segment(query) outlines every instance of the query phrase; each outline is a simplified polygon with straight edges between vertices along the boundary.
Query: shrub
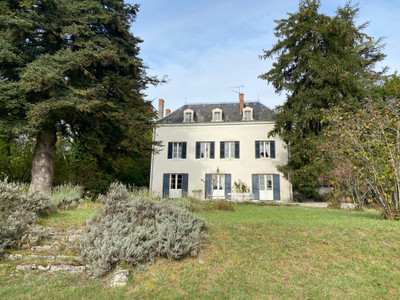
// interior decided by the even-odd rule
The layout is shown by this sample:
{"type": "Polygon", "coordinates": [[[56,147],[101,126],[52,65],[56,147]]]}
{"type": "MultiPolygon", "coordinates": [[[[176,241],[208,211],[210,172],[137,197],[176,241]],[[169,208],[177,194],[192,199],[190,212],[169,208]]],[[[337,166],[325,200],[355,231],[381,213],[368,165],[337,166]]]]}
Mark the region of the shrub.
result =
{"type": "Polygon", "coordinates": [[[78,185],[65,184],[55,187],[53,190],[51,198],[51,201],[54,206],[61,209],[71,209],[76,208],[77,204],[83,203],[83,194],[84,192],[83,187],[78,185]]]}
{"type": "Polygon", "coordinates": [[[95,276],[102,276],[119,263],[125,262],[134,265],[149,261],[157,257],[161,256],[173,259],[178,259],[189,255],[194,256],[199,253],[202,231],[205,226],[204,221],[193,215],[184,207],[175,205],[169,202],[152,201],[142,197],[137,197],[131,194],[126,187],[120,184],[113,184],[107,194],[98,198],[103,204],[98,215],[89,220],[84,234],[81,241],[81,256],[93,265],[95,276]]]}
{"type": "Polygon", "coordinates": [[[50,214],[54,208],[51,204],[49,199],[46,195],[39,193],[28,193],[26,185],[18,183],[8,182],[6,179],[0,182],[0,255],[3,253],[5,248],[8,247],[15,246],[24,241],[27,240],[34,242],[38,241],[41,237],[40,231],[34,223],[35,223],[39,216],[42,216],[50,214]]]}

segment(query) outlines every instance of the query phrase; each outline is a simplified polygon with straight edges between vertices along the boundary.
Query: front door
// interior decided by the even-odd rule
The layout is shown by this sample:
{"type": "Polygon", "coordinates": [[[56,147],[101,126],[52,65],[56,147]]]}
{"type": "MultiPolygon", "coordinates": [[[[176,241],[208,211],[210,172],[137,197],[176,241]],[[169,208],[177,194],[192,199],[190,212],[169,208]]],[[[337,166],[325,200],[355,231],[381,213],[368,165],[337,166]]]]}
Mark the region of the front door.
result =
{"type": "Polygon", "coordinates": [[[225,197],[225,175],[217,174],[213,174],[212,177],[212,198],[215,199],[224,199],[225,197]]]}
{"type": "Polygon", "coordinates": [[[259,176],[259,194],[260,200],[272,200],[274,199],[273,190],[273,175],[261,174],[259,176]]]}
{"type": "Polygon", "coordinates": [[[170,179],[170,183],[169,198],[181,198],[182,196],[182,174],[171,174],[170,179]]]}

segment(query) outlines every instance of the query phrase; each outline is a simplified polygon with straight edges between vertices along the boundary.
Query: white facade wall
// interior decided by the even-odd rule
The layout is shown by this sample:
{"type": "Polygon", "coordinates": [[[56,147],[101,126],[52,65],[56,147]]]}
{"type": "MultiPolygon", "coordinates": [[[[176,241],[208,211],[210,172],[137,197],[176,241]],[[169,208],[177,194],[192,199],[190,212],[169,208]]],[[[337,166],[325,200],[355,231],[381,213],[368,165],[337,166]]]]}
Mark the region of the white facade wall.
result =
{"type": "Polygon", "coordinates": [[[210,173],[216,174],[218,169],[220,174],[231,174],[232,189],[234,182],[239,179],[250,187],[250,192],[252,187],[252,174],[280,174],[280,200],[287,203],[291,198],[291,186],[275,166],[287,163],[287,152],[284,148],[282,141],[277,137],[268,139],[268,132],[274,127],[274,122],[257,121],[239,122],[194,123],[166,124],[159,125],[155,131],[155,141],[161,141],[163,146],[158,153],[153,154],[150,182],[150,190],[158,195],[162,195],[164,173],[188,173],[188,195],[193,197],[193,190],[201,190],[203,199],[205,194],[205,174],[210,173]],[[276,158],[255,158],[255,140],[275,140],[276,158]],[[220,141],[240,141],[240,158],[220,158],[220,141]],[[215,159],[196,159],[196,142],[211,142],[215,141],[215,159]],[[187,142],[187,159],[168,159],[168,142],[187,142]]]}

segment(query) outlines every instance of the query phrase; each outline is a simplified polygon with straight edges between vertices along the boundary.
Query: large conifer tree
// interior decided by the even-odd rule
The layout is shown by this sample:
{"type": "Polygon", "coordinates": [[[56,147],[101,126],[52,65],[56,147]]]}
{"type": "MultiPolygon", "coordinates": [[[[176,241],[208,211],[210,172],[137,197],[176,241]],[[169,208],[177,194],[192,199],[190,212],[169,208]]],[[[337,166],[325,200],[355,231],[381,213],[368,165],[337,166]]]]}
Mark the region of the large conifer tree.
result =
{"type": "Polygon", "coordinates": [[[121,0],[5,0],[0,3],[0,130],[36,137],[36,145],[33,156],[31,190],[49,191],[52,185],[57,134],[69,135],[86,147],[99,152],[123,151],[131,147],[136,147],[143,141],[143,137],[153,125],[151,120],[155,113],[150,102],[144,100],[143,91],[149,83],[155,83],[156,79],[146,76],[146,69],[138,55],[141,40],[132,35],[129,28],[135,20],[138,6],[126,4],[121,0]]]}
{"type": "Polygon", "coordinates": [[[277,92],[287,91],[287,98],[284,104],[277,107],[277,121],[271,135],[278,134],[288,145],[290,156],[287,164],[281,168],[284,173],[289,176],[295,188],[300,188],[305,186],[314,187],[320,174],[326,170],[327,163],[316,158],[320,157],[317,148],[317,136],[324,127],[324,114],[332,107],[342,103],[350,103],[355,108],[363,102],[371,86],[380,75],[374,71],[374,65],[385,57],[381,52],[381,40],[375,40],[362,32],[367,24],[357,26],[355,22],[359,9],[348,3],[343,7],[339,7],[334,18],[329,16],[319,13],[320,1],[316,0],[300,0],[298,13],[288,13],[288,18],[276,21],[275,34],[278,40],[272,49],[264,52],[263,58],[277,58],[270,71],[259,77],[266,80],[274,86],[277,92]]]}

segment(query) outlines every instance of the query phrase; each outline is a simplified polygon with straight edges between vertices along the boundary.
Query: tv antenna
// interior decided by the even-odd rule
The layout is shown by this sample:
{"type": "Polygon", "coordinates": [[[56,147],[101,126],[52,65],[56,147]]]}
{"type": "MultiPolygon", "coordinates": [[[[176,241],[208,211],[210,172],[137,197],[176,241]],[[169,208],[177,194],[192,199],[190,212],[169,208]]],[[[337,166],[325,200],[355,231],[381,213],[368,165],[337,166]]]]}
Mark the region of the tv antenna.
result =
{"type": "Polygon", "coordinates": [[[241,90],[239,89],[244,88],[244,85],[240,85],[240,86],[229,87],[232,89],[238,89],[239,91],[233,90],[231,91],[239,94],[241,93],[241,90]]]}

